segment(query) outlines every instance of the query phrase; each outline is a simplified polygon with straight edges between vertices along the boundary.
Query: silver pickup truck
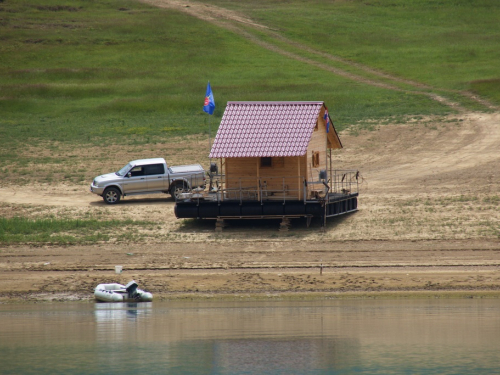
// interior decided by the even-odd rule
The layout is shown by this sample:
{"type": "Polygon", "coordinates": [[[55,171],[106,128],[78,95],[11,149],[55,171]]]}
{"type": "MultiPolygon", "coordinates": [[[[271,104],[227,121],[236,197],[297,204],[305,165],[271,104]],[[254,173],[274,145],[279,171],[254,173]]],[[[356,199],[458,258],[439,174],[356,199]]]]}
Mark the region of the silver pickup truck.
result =
{"type": "Polygon", "coordinates": [[[173,166],[169,167],[163,158],[154,158],[152,159],[144,159],[131,161],[117,172],[101,175],[95,178],[90,187],[90,191],[95,194],[102,196],[104,201],[108,204],[115,204],[119,202],[122,196],[145,194],[164,193],[170,193],[175,200],[186,190],[200,187],[204,189],[206,181],[205,176],[205,172],[202,166],[198,164],[179,166],[173,166]]]}

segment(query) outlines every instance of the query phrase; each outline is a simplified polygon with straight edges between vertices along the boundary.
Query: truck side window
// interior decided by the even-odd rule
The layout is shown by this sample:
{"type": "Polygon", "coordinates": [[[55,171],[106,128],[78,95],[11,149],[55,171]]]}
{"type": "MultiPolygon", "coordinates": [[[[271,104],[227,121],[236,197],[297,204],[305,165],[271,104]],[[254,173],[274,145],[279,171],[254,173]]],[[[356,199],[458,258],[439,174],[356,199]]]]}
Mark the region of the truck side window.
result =
{"type": "Polygon", "coordinates": [[[130,172],[132,177],[133,176],[143,176],[144,174],[143,167],[139,166],[135,166],[130,172]]]}
{"type": "Polygon", "coordinates": [[[148,165],[144,166],[145,171],[145,175],[154,175],[163,174],[165,173],[164,166],[163,164],[151,164],[153,165],[148,165]]]}

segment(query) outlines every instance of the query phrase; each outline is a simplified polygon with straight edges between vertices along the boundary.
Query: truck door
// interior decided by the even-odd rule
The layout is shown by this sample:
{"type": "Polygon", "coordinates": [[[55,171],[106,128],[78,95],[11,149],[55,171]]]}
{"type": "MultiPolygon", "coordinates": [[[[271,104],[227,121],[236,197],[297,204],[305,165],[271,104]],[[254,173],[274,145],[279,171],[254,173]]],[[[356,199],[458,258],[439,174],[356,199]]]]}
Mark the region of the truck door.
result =
{"type": "Polygon", "coordinates": [[[164,164],[153,164],[144,166],[148,185],[148,191],[164,191],[168,190],[168,184],[167,177],[165,173],[165,168],[164,164]]]}
{"type": "Polygon", "coordinates": [[[123,188],[125,194],[130,193],[146,191],[148,189],[146,177],[144,169],[144,166],[135,166],[129,171],[127,175],[123,180],[123,188]],[[126,177],[129,175],[130,173],[130,177],[126,177]]]}

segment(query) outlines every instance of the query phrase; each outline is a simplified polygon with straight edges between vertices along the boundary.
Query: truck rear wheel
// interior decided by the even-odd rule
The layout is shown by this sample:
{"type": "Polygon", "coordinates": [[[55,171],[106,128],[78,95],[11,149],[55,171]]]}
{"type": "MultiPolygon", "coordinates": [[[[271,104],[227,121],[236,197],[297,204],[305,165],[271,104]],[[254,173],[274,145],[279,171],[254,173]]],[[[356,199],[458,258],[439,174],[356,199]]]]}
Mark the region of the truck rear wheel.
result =
{"type": "Polygon", "coordinates": [[[103,197],[104,202],[108,204],[116,204],[120,201],[121,195],[120,191],[116,188],[110,187],[112,188],[107,188],[104,192],[102,197],[103,197]]]}
{"type": "Polygon", "coordinates": [[[170,193],[173,199],[176,200],[180,199],[181,194],[185,192],[186,190],[185,186],[182,184],[178,183],[178,184],[173,185],[170,190],[170,193]]]}

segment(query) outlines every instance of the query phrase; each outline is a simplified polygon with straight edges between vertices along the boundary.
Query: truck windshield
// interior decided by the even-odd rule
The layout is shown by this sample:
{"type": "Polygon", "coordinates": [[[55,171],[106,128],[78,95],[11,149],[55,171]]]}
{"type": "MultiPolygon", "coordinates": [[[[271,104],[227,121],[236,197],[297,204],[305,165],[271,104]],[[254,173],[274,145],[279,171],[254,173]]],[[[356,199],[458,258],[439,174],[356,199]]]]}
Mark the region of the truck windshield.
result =
{"type": "Polygon", "coordinates": [[[129,163],[119,170],[120,171],[115,172],[116,175],[121,176],[125,176],[125,175],[132,167],[129,163]]]}

